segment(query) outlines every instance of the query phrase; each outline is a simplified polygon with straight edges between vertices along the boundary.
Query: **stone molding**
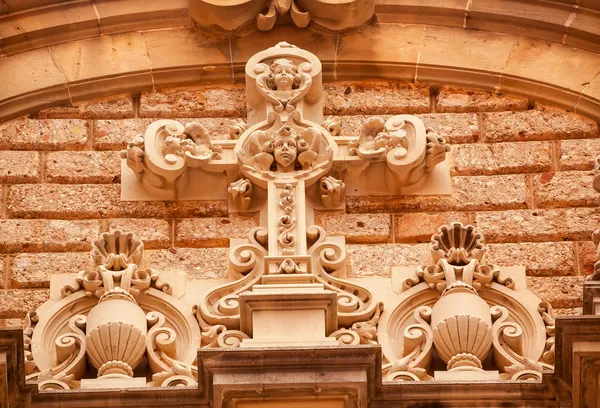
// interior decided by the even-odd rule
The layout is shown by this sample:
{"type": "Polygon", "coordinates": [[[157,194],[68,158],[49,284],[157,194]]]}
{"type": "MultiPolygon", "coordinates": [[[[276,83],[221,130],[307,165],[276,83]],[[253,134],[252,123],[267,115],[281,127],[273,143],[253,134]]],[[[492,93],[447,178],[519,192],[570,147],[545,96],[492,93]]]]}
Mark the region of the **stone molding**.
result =
{"type": "Polygon", "coordinates": [[[0,116],[3,120],[51,106],[119,93],[150,90],[154,87],[178,86],[204,82],[234,83],[243,80],[246,59],[261,49],[266,42],[276,43],[283,38],[293,38],[310,49],[322,60],[323,80],[370,79],[376,78],[453,84],[519,94],[558,105],[598,120],[600,79],[588,69],[579,71],[577,83],[573,81],[572,66],[596,67],[600,58],[598,54],[565,46],[503,34],[469,32],[459,29],[436,27],[410,27],[394,24],[374,24],[362,33],[326,34],[288,26],[275,27],[269,32],[255,33],[232,39],[206,39],[186,28],[148,33],[115,34],[83,41],[77,41],[18,54],[2,59],[0,74],[15,77],[0,94],[0,116]],[[483,54],[472,54],[454,57],[464,52],[464,41],[477,48],[486,49],[492,39],[504,49],[492,61],[483,54]],[[86,56],[79,71],[69,69],[67,56],[76,49],[86,56]],[[36,75],[34,67],[46,67],[49,71],[37,81],[28,80],[36,75]],[[406,47],[385,43],[390,38],[409,41],[411,45],[406,47]],[[188,56],[183,59],[164,58],[166,50],[188,56]],[[127,58],[127,63],[115,64],[111,59],[114,53],[127,58]],[[231,47],[235,52],[232,58],[219,50],[231,47]],[[435,49],[453,49],[452,56],[435,49]],[[544,53],[531,52],[537,49],[549,49],[544,53]]]}

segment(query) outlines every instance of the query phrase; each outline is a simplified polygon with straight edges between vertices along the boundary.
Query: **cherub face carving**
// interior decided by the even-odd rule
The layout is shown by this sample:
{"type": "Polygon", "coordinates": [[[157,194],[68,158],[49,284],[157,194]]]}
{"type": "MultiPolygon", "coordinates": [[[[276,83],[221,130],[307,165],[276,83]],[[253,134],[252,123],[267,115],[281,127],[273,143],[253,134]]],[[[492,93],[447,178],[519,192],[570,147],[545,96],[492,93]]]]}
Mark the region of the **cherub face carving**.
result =
{"type": "Polygon", "coordinates": [[[297,68],[292,61],[288,59],[283,58],[275,60],[271,66],[271,70],[274,76],[274,82],[275,86],[278,91],[287,91],[291,90],[294,84],[297,72],[297,68]]]}
{"type": "Polygon", "coordinates": [[[288,171],[293,170],[294,165],[298,152],[297,139],[293,136],[292,129],[288,126],[284,126],[276,135],[273,142],[274,152],[274,157],[280,171],[288,171]]]}

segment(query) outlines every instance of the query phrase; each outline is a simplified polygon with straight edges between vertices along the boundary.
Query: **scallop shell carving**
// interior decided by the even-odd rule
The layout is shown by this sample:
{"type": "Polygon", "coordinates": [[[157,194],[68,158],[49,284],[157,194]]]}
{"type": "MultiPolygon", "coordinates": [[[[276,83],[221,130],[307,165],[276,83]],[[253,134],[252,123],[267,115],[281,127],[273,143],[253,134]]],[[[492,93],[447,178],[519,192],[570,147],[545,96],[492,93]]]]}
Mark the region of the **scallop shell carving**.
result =
{"type": "Polygon", "coordinates": [[[93,329],[86,337],[87,352],[89,360],[96,369],[100,369],[105,363],[112,361],[119,361],[125,363],[133,370],[141,361],[145,353],[146,347],[146,335],[141,330],[127,323],[115,322],[103,324],[93,329]]]}
{"type": "Polygon", "coordinates": [[[466,226],[458,222],[454,222],[449,225],[444,225],[439,228],[437,233],[432,236],[430,246],[434,263],[437,263],[439,259],[445,258],[450,264],[459,266],[468,264],[471,259],[481,260],[486,251],[483,234],[473,226],[469,225],[466,226]]]}
{"type": "Polygon", "coordinates": [[[114,231],[101,234],[99,239],[95,240],[92,244],[91,258],[97,266],[103,265],[107,270],[117,271],[126,269],[129,264],[138,264],[142,258],[144,246],[142,241],[133,233],[127,233],[120,230],[114,230],[114,231]]]}
{"type": "Polygon", "coordinates": [[[477,317],[473,316],[460,315],[447,318],[439,323],[433,330],[434,345],[438,353],[444,362],[448,363],[452,357],[464,353],[468,353],[477,357],[480,361],[484,360],[490,350],[492,342],[492,329],[486,322],[477,317]]]}

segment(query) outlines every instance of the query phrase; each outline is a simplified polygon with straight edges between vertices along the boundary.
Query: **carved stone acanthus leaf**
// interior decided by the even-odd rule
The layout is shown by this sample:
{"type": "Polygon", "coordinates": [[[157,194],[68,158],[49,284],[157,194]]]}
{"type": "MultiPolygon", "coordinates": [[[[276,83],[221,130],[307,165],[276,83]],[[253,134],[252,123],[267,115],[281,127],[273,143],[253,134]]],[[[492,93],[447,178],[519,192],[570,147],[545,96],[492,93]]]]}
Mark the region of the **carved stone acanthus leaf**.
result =
{"type": "Polygon", "coordinates": [[[251,181],[244,178],[242,178],[230,184],[228,188],[228,192],[232,203],[234,207],[239,209],[243,211],[247,211],[250,207],[252,200],[252,193],[253,189],[251,181]]]}
{"type": "Polygon", "coordinates": [[[202,333],[201,344],[201,348],[237,348],[242,340],[250,338],[244,332],[237,330],[230,330],[223,325],[209,325],[202,316],[201,310],[199,306],[195,304],[193,311],[199,323],[202,333]]]}
{"type": "Polygon", "coordinates": [[[176,156],[183,158],[191,157],[189,158],[199,161],[207,161],[213,159],[220,159],[222,150],[219,146],[213,146],[213,145],[207,130],[199,123],[194,122],[186,124],[183,133],[178,132],[178,127],[166,125],[165,129],[171,134],[165,138],[162,147],[162,152],[167,162],[173,164],[177,162],[176,156]]]}
{"type": "Polygon", "coordinates": [[[245,121],[241,120],[243,119],[236,118],[229,121],[228,125],[229,127],[229,134],[231,138],[235,140],[239,139],[239,138],[243,132],[247,130],[248,127],[245,121]]]}
{"type": "Polygon", "coordinates": [[[177,362],[169,370],[153,374],[152,381],[147,384],[150,387],[166,387],[189,386],[197,386],[197,376],[194,376],[192,368],[177,362]]]}
{"type": "Polygon", "coordinates": [[[335,178],[331,176],[321,178],[319,185],[321,193],[321,201],[324,208],[331,209],[337,207],[343,204],[345,199],[345,185],[342,181],[335,178]]]}
{"type": "Polygon", "coordinates": [[[385,161],[386,155],[390,150],[395,149],[394,155],[399,158],[407,155],[408,139],[404,121],[397,116],[385,122],[383,118],[375,117],[367,120],[361,127],[359,137],[350,143],[350,153],[358,156],[365,160],[374,161],[385,161]]]}
{"type": "Polygon", "coordinates": [[[547,338],[545,345],[544,352],[542,356],[542,361],[550,365],[554,366],[555,362],[555,320],[553,314],[553,310],[551,304],[545,301],[540,303],[538,309],[544,321],[546,330],[547,338]]]}
{"type": "Polygon", "coordinates": [[[354,323],[350,329],[341,329],[333,333],[329,336],[334,338],[338,341],[340,345],[374,344],[377,344],[377,325],[384,307],[383,303],[379,302],[376,307],[373,317],[367,321],[354,323]]]}
{"type": "Polygon", "coordinates": [[[515,364],[511,366],[506,367],[505,372],[501,376],[502,379],[516,381],[541,382],[542,380],[543,367],[540,363],[524,358],[522,363],[515,364]]]}
{"type": "Polygon", "coordinates": [[[270,0],[269,8],[265,14],[261,13],[257,16],[257,27],[262,31],[269,31],[274,25],[278,16],[288,13],[296,26],[303,28],[307,26],[310,22],[310,13],[301,11],[298,7],[295,0],[270,0]]]}
{"type": "Polygon", "coordinates": [[[341,118],[337,116],[329,116],[322,122],[321,126],[325,128],[332,136],[339,136],[341,133],[342,118],[341,118]]]}

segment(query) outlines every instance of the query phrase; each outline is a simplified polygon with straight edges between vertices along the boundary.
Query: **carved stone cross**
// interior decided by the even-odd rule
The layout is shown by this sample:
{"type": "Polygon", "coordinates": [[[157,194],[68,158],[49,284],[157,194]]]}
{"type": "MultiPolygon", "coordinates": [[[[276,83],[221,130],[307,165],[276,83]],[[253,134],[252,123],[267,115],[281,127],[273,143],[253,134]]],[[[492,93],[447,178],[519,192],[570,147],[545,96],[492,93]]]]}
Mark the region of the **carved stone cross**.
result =
{"type": "Polygon", "coordinates": [[[314,54],[286,43],[281,43],[253,56],[246,65],[246,86],[248,109],[247,125],[236,124],[242,132],[238,141],[213,141],[201,124],[193,123],[184,126],[173,120],[160,120],[150,125],[145,135],[135,139],[123,153],[122,200],[141,200],[224,199],[228,195],[230,211],[260,211],[261,227],[252,231],[245,242],[232,241],[230,252],[230,272],[235,281],[214,289],[198,307],[199,317],[210,325],[224,325],[231,330],[240,330],[251,338],[242,340],[242,345],[284,343],[294,339],[317,344],[331,344],[353,324],[378,318],[380,309],[367,290],[339,278],[345,276],[345,251],[343,237],[327,237],[324,230],[314,225],[314,209],[344,209],[345,195],[434,194],[450,194],[449,170],[444,161],[448,148],[443,138],[427,131],[420,119],[409,115],[398,115],[387,120],[372,118],[365,122],[358,137],[339,137],[340,123],[331,117],[323,126],[323,99],[321,63],[314,54]],[[290,333],[289,319],[297,320],[298,333],[290,333]]]}

